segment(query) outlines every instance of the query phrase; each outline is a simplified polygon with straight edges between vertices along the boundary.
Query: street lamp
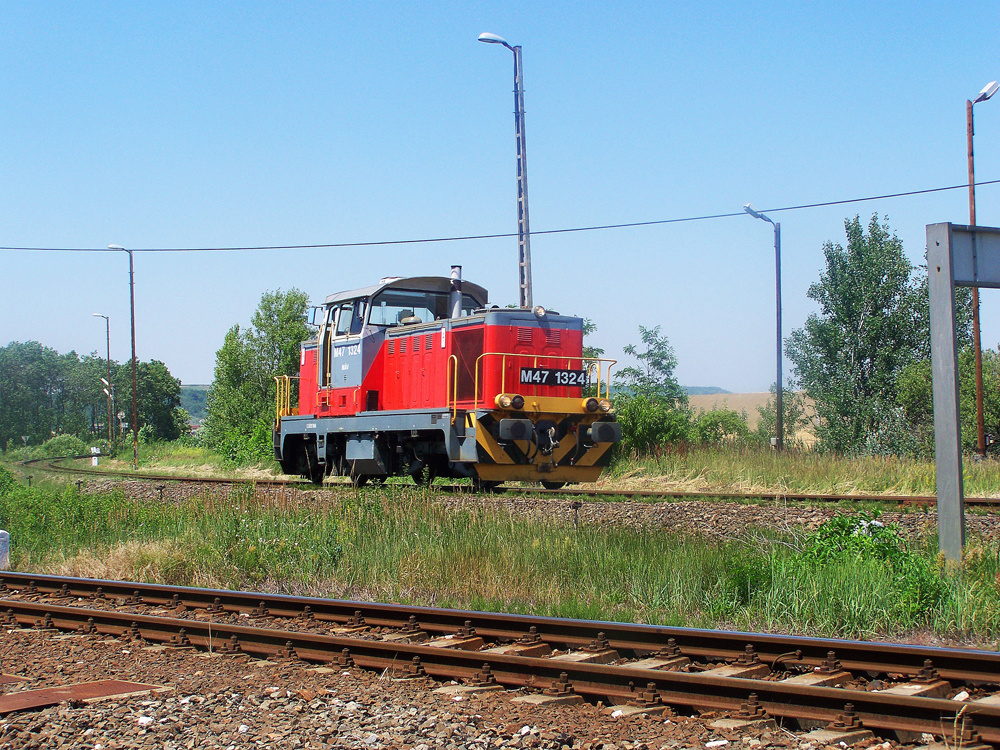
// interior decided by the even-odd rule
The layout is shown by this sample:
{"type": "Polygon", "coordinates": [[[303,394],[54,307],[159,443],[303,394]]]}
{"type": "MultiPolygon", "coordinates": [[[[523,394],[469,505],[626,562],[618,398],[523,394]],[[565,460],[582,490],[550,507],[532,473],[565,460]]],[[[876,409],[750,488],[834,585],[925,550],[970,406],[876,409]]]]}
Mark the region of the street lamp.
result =
{"type": "Polygon", "coordinates": [[[137,470],[138,454],[137,383],[135,340],[135,315],[134,292],[134,276],[133,253],[122,246],[112,244],[107,247],[111,250],[120,250],[128,253],[129,257],[130,292],[131,332],[131,348],[132,404],[133,459],[133,470],[137,470]]]}
{"type": "Polygon", "coordinates": [[[777,375],[776,406],[776,449],[780,451],[783,447],[783,398],[782,375],[782,315],[781,292],[780,224],[773,221],[765,215],[755,210],[750,204],[746,204],[743,211],[757,219],[771,223],[774,228],[775,271],[776,325],[776,365],[777,375]]]}
{"type": "Polygon", "coordinates": [[[484,31],[477,39],[482,42],[502,45],[513,52],[514,58],[514,91],[517,176],[518,234],[519,262],[519,303],[521,308],[528,309],[533,308],[532,289],[527,179],[526,174],[526,150],[524,126],[524,104],[522,80],[521,46],[511,46],[504,38],[484,31]]]}
{"type": "Polygon", "coordinates": [[[103,381],[107,387],[105,388],[108,398],[108,433],[109,451],[112,440],[112,412],[111,395],[109,390],[111,378],[110,353],[110,327],[109,316],[98,313],[93,313],[93,317],[99,317],[105,319],[106,323],[107,351],[107,380],[103,381]]]}
{"type": "MultiPolygon", "coordinates": [[[[975,357],[976,408],[977,412],[977,453],[984,458],[986,453],[983,396],[982,359],[980,325],[980,307],[978,286],[972,288],[973,306],[973,329],[975,357]]],[[[982,89],[974,100],[966,100],[967,126],[969,202],[970,226],[976,226],[976,218],[973,141],[974,136],[973,109],[974,104],[986,101],[992,97],[1000,87],[996,80],[988,84],[982,89]]]]}

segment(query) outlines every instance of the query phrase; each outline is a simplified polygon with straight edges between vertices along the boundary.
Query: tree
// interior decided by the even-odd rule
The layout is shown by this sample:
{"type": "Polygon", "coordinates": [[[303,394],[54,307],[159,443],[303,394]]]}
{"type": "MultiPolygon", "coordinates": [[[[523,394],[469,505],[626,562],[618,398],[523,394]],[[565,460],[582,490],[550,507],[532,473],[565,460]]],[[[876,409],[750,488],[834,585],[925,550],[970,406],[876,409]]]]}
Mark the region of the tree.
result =
{"type": "Polygon", "coordinates": [[[886,432],[887,425],[904,422],[897,401],[897,379],[906,366],[927,355],[929,344],[927,285],[904,254],[901,241],[875,214],[864,231],[858,217],[846,220],[847,248],[828,242],[822,247],[827,265],[818,282],[810,286],[808,296],[819,304],[821,313],[809,315],[804,327],[791,332],[786,348],[797,381],[815,402],[821,447],[841,452],[898,452],[894,446],[871,442],[872,436],[892,437],[896,427],[886,432]]]}
{"type": "Polygon", "coordinates": [[[660,334],[660,325],[648,329],[640,325],[639,330],[642,343],[646,348],[642,352],[633,344],[626,345],[622,351],[638,360],[641,365],[622,368],[617,375],[617,387],[632,395],[640,395],[656,399],[664,399],[676,405],[687,405],[687,396],[674,377],[674,371],[678,363],[676,355],[666,336],[660,334]]]}
{"type": "MultiPolygon", "coordinates": [[[[308,296],[302,291],[292,289],[285,293],[279,290],[264,293],[247,329],[234,325],[226,334],[223,345],[217,353],[214,379],[206,400],[205,440],[210,444],[222,448],[227,440],[242,445],[250,435],[269,435],[260,425],[270,423],[275,401],[275,376],[298,375],[300,344],[311,335],[306,319],[308,296]]],[[[258,447],[253,453],[260,455],[262,450],[258,447]]],[[[297,392],[297,384],[293,389],[293,399],[297,392]]]]}
{"type": "MultiPolygon", "coordinates": [[[[925,359],[908,365],[900,375],[897,402],[902,408],[915,440],[919,443],[921,452],[928,454],[932,453],[934,444],[932,377],[931,360],[925,359]]],[[[970,451],[976,448],[977,439],[974,356],[974,348],[967,347],[960,352],[958,360],[961,430],[963,446],[970,451]]],[[[984,421],[987,433],[1000,438],[1000,350],[985,349],[982,354],[984,421]]]]}
{"type": "MultiPolygon", "coordinates": [[[[107,361],[95,353],[80,357],[73,351],[61,355],[55,350],[33,342],[14,342],[0,349],[0,445],[20,445],[22,436],[27,436],[31,445],[40,445],[56,435],[68,434],[88,441],[106,436],[107,400],[101,380],[107,376],[107,361]]],[[[164,363],[155,361],[137,364],[140,425],[147,424],[156,439],[172,439],[177,437],[179,381],[171,377],[164,363]]],[[[111,381],[116,390],[118,409],[130,415],[131,391],[130,367],[113,362],[111,381]]]]}

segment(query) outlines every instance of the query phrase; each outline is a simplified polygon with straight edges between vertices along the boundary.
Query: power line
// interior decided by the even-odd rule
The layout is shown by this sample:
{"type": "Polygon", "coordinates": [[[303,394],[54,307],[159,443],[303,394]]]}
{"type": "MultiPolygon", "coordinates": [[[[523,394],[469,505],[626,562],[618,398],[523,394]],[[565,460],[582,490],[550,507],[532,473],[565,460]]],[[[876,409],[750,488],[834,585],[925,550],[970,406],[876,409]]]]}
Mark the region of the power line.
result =
{"type": "MultiPolygon", "coordinates": [[[[131,252],[169,253],[174,252],[229,252],[263,250],[298,250],[367,247],[481,240],[518,237],[517,232],[411,239],[315,244],[228,247],[174,248],[132,248],[131,252]]],[[[702,221],[744,216],[744,211],[675,218],[534,231],[531,235],[547,235],[641,227],[702,221]]],[[[964,184],[856,198],[830,201],[799,205],[760,209],[761,213],[776,213],[912,196],[968,188],[968,183],[964,184]]],[[[122,252],[108,248],[7,247],[0,247],[0,250],[50,252],[122,252]]],[[[976,186],[1000,184],[1000,179],[975,182],[976,186]]]]}

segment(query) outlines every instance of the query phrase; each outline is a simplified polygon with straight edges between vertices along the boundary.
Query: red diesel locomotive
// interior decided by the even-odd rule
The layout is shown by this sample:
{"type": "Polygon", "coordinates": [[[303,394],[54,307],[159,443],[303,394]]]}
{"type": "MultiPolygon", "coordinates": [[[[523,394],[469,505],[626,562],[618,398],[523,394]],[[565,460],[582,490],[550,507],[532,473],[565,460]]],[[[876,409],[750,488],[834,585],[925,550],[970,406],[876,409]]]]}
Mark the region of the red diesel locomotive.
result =
{"type": "Polygon", "coordinates": [[[409,473],[419,484],[438,476],[471,478],[477,487],[491,487],[506,481],[535,481],[549,487],[596,480],[622,435],[609,401],[608,371],[615,362],[582,356],[583,319],[535,310],[489,308],[487,289],[461,280],[460,267],[454,266],[451,277],[392,278],[366,288],[330,295],[323,304],[317,336],[301,347],[298,409],[291,406],[291,378],[278,378],[278,399],[274,432],[274,452],[285,473],[305,476],[318,484],[328,475],[349,476],[357,484],[409,473]]]}

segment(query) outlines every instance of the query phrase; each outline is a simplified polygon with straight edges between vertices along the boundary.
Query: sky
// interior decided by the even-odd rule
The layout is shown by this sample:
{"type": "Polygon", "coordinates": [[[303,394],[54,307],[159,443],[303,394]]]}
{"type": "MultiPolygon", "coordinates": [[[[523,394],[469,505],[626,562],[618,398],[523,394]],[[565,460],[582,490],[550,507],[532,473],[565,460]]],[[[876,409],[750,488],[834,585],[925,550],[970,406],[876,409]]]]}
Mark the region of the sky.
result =
{"type": "MultiPolygon", "coordinates": [[[[95,249],[95,253],[0,249],[0,343],[34,340],[63,352],[106,354],[103,314],[110,317],[112,359],[129,360],[128,255],[100,250],[113,243],[134,249],[137,356],[162,361],[185,384],[208,384],[227,329],[248,323],[264,291],[299,288],[317,305],[330,293],[369,285],[386,276],[446,275],[455,263],[500,305],[517,301],[517,237],[348,248],[203,252],[144,252],[152,248],[206,248],[369,242],[516,233],[512,54],[501,46],[476,42],[487,30],[523,47],[525,122],[535,304],[596,322],[592,343],[626,364],[621,347],[639,341],[638,326],[660,326],[677,353],[679,382],[740,392],[766,390],[775,380],[774,252],[772,226],[740,212],[748,201],[781,224],[784,337],[818,310],[806,293],[822,272],[824,242],[845,243],[844,219],[879,214],[899,236],[912,263],[922,264],[927,223],[969,223],[966,189],[800,210],[774,209],[966,184],[965,101],[1000,74],[997,2],[799,2],[620,3],[590,2],[235,2],[89,3],[4,1],[0,12],[0,247],[95,249]],[[632,228],[547,234],[546,230],[729,214],[739,216],[632,228]]],[[[976,181],[1000,180],[1000,96],[976,106],[976,181]]],[[[1000,291],[982,291],[983,346],[1000,343],[1000,291]]],[[[977,223],[1000,227],[1000,184],[977,188],[977,223]]]]}

